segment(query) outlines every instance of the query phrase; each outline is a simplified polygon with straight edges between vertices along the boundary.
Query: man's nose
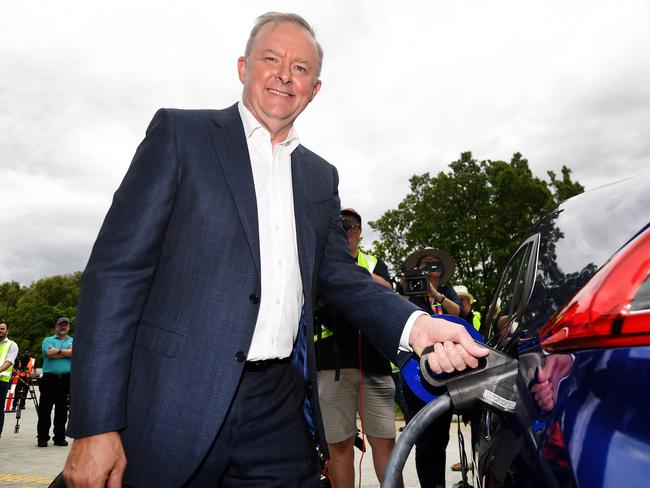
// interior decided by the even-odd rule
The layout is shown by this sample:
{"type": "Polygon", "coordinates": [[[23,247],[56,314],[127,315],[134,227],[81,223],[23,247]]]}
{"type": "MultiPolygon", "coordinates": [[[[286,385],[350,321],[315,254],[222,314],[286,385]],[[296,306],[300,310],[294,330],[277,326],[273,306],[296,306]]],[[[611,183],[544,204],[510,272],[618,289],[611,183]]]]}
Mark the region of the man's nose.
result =
{"type": "Polygon", "coordinates": [[[278,68],[278,70],[276,74],[277,78],[284,84],[290,83],[291,79],[291,71],[290,66],[286,63],[281,63],[278,68]]]}

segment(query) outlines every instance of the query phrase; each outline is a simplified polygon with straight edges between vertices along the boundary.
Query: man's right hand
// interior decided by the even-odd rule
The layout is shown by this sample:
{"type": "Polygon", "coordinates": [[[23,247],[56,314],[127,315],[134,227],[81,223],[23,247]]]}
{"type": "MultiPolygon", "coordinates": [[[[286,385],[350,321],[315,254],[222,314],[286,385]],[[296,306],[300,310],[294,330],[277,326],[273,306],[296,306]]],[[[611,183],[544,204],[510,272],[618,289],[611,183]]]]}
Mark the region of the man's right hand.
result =
{"type": "Polygon", "coordinates": [[[416,319],[409,336],[409,344],[417,355],[421,356],[424,349],[433,344],[434,350],[428,357],[429,366],[434,373],[439,374],[443,372],[464,371],[467,367],[474,368],[478,366],[478,359],[488,355],[489,350],[478,345],[472,338],[464,327],[441,318],[423,314],[416,319]]]}
{"type": "Polygon", "coordinates": [[[67,486],[73,488],[95,488],[99,487],[118,488],[122,486],[122,479],[127,462],[119,434],[115,432],[109,432],[83,438],[75,439],[64,468],[63,473],[67,486]]]}

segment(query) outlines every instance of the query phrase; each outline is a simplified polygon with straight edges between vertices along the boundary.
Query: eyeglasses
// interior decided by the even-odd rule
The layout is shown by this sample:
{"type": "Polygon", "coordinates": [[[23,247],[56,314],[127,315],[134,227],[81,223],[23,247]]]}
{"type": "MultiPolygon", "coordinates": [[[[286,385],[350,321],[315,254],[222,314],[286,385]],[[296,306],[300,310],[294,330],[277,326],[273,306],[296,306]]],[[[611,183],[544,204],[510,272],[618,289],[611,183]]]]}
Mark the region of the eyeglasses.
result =
{"type": "Polygon", "coordinates": [[[355,224],[347,220],[343,219],[342,221],[342,225],[345,232],[359,232],[361,229],[361,225],[357,224],[355,224]]]}

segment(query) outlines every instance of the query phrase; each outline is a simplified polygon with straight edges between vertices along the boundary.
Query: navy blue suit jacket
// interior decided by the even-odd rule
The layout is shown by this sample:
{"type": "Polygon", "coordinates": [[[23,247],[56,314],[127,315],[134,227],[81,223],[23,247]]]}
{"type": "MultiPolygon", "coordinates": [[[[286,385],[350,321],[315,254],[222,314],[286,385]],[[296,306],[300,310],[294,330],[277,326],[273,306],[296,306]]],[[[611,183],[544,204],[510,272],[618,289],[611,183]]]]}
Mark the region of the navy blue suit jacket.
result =
{"type": "MultiPolygon", "coordinates": [[[[73,438],[120,430],[128,461],[125,483],[177,487],[191,475],[215,439],[239,382],[258,316],[260,289],[260,257],[256,201],[252,172],[243,127],[235,104],[226,110],[161,110],[155,115],[105,218],[83,277],[75,330],[69,433],[73,438]]],[[[339,219],[338,176],[335,167],[301,145],[291,155],[292,180],[299,257],[304,296],[304,311],[292,360],[305,376],[307,399],[304,413],[312,425],[315,441],[326,451],[318,404],[312,325],[313,306],[319,293],[340,310],[386,355],[394,361],[403,325],[416,307],[377,284],[351,258],[339,219]]]]}

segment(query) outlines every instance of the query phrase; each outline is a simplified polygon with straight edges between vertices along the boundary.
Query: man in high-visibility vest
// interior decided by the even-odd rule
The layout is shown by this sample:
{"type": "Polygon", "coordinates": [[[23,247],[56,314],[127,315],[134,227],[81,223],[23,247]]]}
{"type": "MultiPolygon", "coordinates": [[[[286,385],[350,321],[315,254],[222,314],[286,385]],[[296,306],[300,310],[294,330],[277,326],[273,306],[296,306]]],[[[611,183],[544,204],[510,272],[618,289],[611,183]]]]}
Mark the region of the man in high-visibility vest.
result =
{"type": "MultiPolygon", "coordinates": [[[[385,465],[395,443],[394,395],[395,387],[391,374],[391,364],[345,317],[345,311],[341,314],[336,314],[331,311],[319,320],[324,327],[315,337],[316,343],[319,395],[326,437],[331,457],[327,470],[336,488],[351,488],[354,484],[354,456],[353,449],[357,435],[356,419],[359,414],[372,449],[373,462],[378,479],[382,480],[385,465]]],[[[354,209],[348,208],[341,211],[342,224],[346,234],[350,251],[358,265],[366,269],[375,281],[392,290],[388,268],[381,260],[360,250],[359,245],[361,237],[361,217],[354,209]]]]}
{"type": "Polygon", "coordinates": [[[8,338],[8,325],[4,322],[0,324],[0,399],[1,403],[0,414],[0,437],[3,431],[5,408],[5,400],[7,392],[10,386],[10,382],[14,364],[18,351],[18,347],[16,343],[8,338]]]}

